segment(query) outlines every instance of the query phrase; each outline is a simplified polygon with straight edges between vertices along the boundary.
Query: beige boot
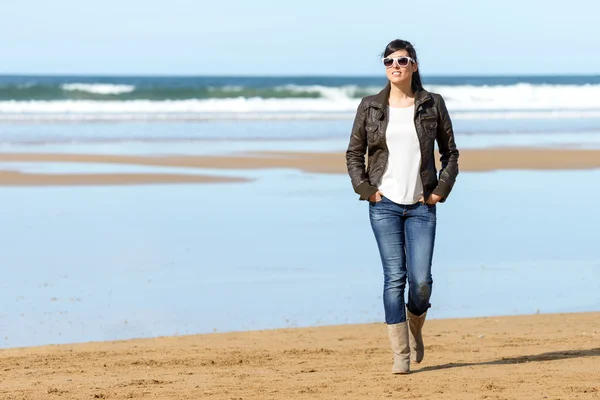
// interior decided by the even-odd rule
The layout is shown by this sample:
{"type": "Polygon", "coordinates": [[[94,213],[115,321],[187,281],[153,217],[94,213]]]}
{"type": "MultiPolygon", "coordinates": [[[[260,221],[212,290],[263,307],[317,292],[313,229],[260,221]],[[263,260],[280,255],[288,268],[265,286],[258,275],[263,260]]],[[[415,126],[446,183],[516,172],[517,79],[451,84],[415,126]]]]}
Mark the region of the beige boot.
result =
{"type": "Polygon", "coordinates": [[[410,353],[408,331],[408,325],[406,321],[402,323],[394,324],[388,324],[387,327],[392,349],[394,354],[394,363],[392,369],[392,373],[397,374],[407,374],[410,370],[410,353]]]}
{"type": "Polygon", "coordinates": [[[411,313],[407,307],[406,312],[409,331],[409,337],[411,356],[412,361],[419,363],[423,360],[424,354],[424,347],[422,335],[422,330],[425,320],[426,316],[426,312],[420,316],[417,316],[411,313]]]}

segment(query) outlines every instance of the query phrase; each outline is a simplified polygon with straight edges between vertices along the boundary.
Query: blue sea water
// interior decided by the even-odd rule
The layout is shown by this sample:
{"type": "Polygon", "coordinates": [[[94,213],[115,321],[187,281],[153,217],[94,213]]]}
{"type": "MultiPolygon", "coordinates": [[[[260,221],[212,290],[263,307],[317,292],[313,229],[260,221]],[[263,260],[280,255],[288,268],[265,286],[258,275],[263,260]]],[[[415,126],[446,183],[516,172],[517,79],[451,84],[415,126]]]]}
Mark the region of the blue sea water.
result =
{"type": "MultiPolygon", "coordinates": [[[[62,100],[66,99],[79,100],[131,100],[135,99],[150,100],[167,100],[244,97],[281,98],[315,98],[327,96],[319,89],[349,89],[352,95],[359,97],[385,85],[386,79],[384,73],[380,76],[363,77],[311,76],[248,77],[192,76],[38,76],[0,75],[0,101],[11,100],[62,100]]],[[[516,85],[581,87],[600,85],[600,75],[565,75],[561,76],[423,76],[425,86],[452,87],[468,86],[476,88],[489,87],[511,87],[516,85]]]]}
{"type": "MultiPolygon", "coordinates": [[[[281,140],[346,138],[360,97],[376,93],[385,85],[384,77],[107,77],[81,76],[0,76],[0,143],[80,142],[132,140],[281,140]]],[[[540,133],[547,134],[600,132],[600,76],[550,76],[430,77],[424,76],[425,89],[444,95],[457,135],[540,133]]]]}
{"type": "MultiPolygon", "coordinates": [[[[107,77],[83,76],[0,76],[0,121],[25,123],[123,121],[230,121],[249,120],[286,121],[309,120],[326,121],[351,119],[361,97],[377,93],[386,83],[384,73],[378,77],[107,77]]],[[[524,121],[525,125],[537,125],[539,120],[559,123],[552,130],[560,129],[563,119],[580,130],[582,119],[584,126],[598,130],[600,117],[600,76],[527,76],[447,77],[425,76],[423,80],[426,89],[443,95],[455,121],[465,121],[466,128],[474,121],[473,129],[480,131],[481,121],[492,122],[496,130],[514,130],[509,121],[524,121]]]]}

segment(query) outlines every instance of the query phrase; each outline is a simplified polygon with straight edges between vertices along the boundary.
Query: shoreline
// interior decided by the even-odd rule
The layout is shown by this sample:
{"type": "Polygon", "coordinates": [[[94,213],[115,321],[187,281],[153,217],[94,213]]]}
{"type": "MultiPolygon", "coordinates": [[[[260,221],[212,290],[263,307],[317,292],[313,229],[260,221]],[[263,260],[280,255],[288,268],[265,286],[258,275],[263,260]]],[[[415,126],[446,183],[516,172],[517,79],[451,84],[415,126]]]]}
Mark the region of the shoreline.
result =
{"type": "Polygon", "coordinates": [[[521,399],[526,391],[531,398],[563,398],[598,399],[600,391],[600,312],[590,312],[454,319],[433,319],[426,322],[424,332],[426,355],[422,364],[412,364],[412,374],[400,376],[390,374],[391,356],[384,323],[296,328],[175,336],[119,341],[0,349],[0,367],[4,372],[0,391],[5,399],[28,399],[60,397],[64,399],[97,398],[117,399],[151,397],[170,399],[259,399],[270,398],[328,399],[335,398],[369,399],[387,397],[438,399],[521,399]]]}
{"type": "MultiPolygon", "coordinates": [[[[293,169],[308,173],[346,174],[345,152],[306,152],[259,151],[222,155],[129,155],[54,153],[0,153],[0,186],[76,185],[179,183],[213,183],[244,182],[252,179],[238,177],[175,173],[150,173],[128,174],[121,173],[103,174],[32,174],[3,170],[1,165],[6,162],[52,163],[56,162],[73,164],[100,163],[114,165],[129,165],[153,167],[166,167],[226,170],[293,169]]],[[[461,172],[485,172],[499,170],[584,170],[600,168],[600,149],[592,150],[541,148],[486,148],[488,149],[462,149],[459,163],[461,172]]]]}
{"type": "MultiPolygon", "coordinates": [[[[256,333],[264,333],[264,334],[288,331],[319,329],[329,329],[340,328],[348,326],[358,327],[363,326],[378,326],[386,323],[382,320],[377,322],[358,322],[338,323],[319,325],[296,325],[267,328],[225,330],[221,331],[214,329],[213,331],[188,334],[172,334],[152,336],[134,337],[122,339],[98,340],[43,344],[35,345],[27,345],[11,347],[0,347],[0,359],[2,356],[2,352],[18,351],[22,351],[70,346],[95,346],[109,343],[113,344],[120,343],[126,343],[136,341],[151,341],[172,338],[181,338],[206,337],[224,335],[238,335],[256,333]]],[[[600,311],[576,311],[572,312],[541,312],[521,314],[515,314],[456,317],[427,318],[427,323],[436,322],[442,323],[445,321],[472,321],[492,319],[498,319],[521,318],[541,316],[549,317],[556,316],[597,314],[599,318],[598,328],[600,329],[600,311]]],[[[597,331],[599,341],[600,339],[600,330],[597,331]]]]}

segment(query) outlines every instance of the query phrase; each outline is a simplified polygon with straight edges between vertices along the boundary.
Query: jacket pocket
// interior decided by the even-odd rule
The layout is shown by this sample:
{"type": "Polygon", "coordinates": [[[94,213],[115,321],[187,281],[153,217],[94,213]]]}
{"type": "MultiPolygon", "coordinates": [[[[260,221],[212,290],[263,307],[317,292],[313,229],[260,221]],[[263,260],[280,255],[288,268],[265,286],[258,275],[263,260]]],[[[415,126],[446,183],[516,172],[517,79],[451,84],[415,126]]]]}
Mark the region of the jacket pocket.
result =
{"type": "Polygon", "coordinates": [[[438,124],[437,120],[433,119],[426,119],[422,121],[422,123],[423,129],[427,136],[431,138],[435,138],[437,135],[438,124]]]}

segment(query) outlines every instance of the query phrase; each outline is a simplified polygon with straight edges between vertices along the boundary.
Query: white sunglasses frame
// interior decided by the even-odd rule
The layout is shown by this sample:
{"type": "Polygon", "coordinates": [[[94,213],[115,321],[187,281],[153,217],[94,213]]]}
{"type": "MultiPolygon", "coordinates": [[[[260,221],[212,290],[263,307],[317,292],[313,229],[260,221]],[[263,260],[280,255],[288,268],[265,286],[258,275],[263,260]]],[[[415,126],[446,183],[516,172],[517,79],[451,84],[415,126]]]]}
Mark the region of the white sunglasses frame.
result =
{"type": "Polygon", "coordinates": [[[405,56],[401,56],[399,57],[394,57],[396,58],[390,57],[384,57],[380,60],[383,64],[384,60],[389,59],[393,60],[392,64],[388,67],[384,65],[387,69],[392,68],[395,64],[399,66],[397,67],[404,68],[408,67],[408,63],[406,66],[401,66],[399,62],[400,59],[408,59],[409,61],[409,65],[411,62],[416,65],[416,61],[410,57],[405,56]]]}

